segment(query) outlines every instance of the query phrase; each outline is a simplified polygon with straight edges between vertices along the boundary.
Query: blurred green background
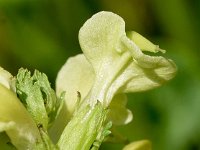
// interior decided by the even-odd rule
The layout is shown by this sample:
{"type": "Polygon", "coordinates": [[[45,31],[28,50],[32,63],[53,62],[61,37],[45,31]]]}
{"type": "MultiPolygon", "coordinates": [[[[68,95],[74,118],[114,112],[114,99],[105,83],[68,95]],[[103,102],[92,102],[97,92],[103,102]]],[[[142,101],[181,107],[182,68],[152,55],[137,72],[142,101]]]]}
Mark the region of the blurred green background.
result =
{"type": "MultiPolygon", "coordinates": [[[[160,47],[167,50],[166,56],[174,60],[179,69],[176,77],[171,81],[162,87],[147,92],[128,94],[129,98],[128,107],[133,111],[134,117],[133,122],[117,129],[131,141],[135,140],[148,139],[152,141],[154,150],[200,150],[200,57],[200,50],[199,46],[200,42],[200,1],[198,0],[137,0],[0,0],[0,65],[14,75],[16,75],[17,71],[21,66],[32,70],[37,69],[47,74],[53,86],[58,71],[68,57],[81,53],[78,41],[78,32],[83,23],[96,12],[103,10],[111,11],[118,14],[123,17],[126,23],[126,30],[134,30],[140,33],[155,43],[159,44],[160,47]]],[[[117,150],[122,148],[124,144],[114,144],[106,143],[102,145],[101,149],[113,149],[117,150]]]]}

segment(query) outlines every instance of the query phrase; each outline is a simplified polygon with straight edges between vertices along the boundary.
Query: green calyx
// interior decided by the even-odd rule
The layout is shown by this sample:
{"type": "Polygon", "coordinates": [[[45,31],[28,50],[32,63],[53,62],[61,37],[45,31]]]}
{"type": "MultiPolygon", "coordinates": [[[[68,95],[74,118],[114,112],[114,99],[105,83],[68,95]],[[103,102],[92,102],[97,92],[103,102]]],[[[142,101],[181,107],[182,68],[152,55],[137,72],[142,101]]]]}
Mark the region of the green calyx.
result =
{"type": "Polygon", "coordinates": [[[98,143],[100,145],[102,141],[102,137],[104,138],[107,134],[108,133],[108,129],[106,127],[106,133],[103,129],[106,118],[107,112],[103,107],[101,103],[99,101],[93,108],[89,105],[79,111],[77,111],[72,119],[65,128],[58,142],[58,147],[62,150],[68,149],[73,150],[89,150],[92,144],[94,148],[93,142],[94,143],[98,143]],[[98,135],[102,132],[104,132],[103,135],[98,135]]]}

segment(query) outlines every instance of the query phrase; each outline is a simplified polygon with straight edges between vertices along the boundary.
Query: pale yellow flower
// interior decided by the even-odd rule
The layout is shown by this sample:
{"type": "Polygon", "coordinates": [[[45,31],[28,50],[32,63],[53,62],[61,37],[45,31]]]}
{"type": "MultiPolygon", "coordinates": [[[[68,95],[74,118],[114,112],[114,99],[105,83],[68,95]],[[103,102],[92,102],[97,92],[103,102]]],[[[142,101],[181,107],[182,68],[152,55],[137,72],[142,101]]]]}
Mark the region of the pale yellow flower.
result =
{"type": "Polygon", "coordinates": [[[65,100],[65,105],[67,112],[61,115],[70,117],[75,111],[77,104],[77,91],[81,92],[81,106],[89,104],[92,106],[96,105],[97,100],[101,102],[105,108],[110,108],[110,120],[112,120],[114,124],[126,124],[132,120],[132,114],[130,110],[126,109],[126,97],[124,93],[145,91],[160,86],[167,81],[173,78],[176,72],[176,66],[173,61],[160,56],[150,56],[143,53],[143,51],[147,51],[155,53],[158,52],[166,52],[155,45],[136,32],[129,32],[128,37],[126,34],[124,20],[119,16],[111,12],[107,12],[103,11],[96,14],[86,21],[79,31],[79,41],[83,54],[80,54],[74,57],[69,58],[59,72],[56,81],[56,89],[58,96],[62,91],[66,91],[65,100]]]}

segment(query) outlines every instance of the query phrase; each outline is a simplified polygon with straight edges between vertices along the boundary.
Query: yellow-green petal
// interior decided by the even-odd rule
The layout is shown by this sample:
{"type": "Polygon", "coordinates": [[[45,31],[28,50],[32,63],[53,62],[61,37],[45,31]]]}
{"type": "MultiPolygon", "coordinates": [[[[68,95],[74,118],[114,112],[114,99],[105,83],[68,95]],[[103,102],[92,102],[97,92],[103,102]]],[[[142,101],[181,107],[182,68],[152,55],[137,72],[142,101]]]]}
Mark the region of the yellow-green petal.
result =
{"type": "Polygon", "coordinates": [[[115,95],[111,102],[109,106],[108,119],[111,120],[114,125],[120,125],[127,124],[132,121],[133,117],[132,112],[128,109],[126,108],[127,100],[127,96],[124,94],[117,94],[119,95],[115,95]]]}
{"type": "Polygon", "coordinates": [[[65,94],[65,101],[67,112],[72,115],[75,109],[78,97],[77,98],[77,93],[78,91],[81,95],[81,100],[83,100],[88,93],[91,88],[94,81],[94,79],[95,75],[92,67],[83,54],[79,54],[79,55],[72,57],[70,57],[62,67],[57,76],[56,83],[56,91],[57,95],[60,95],[63,91],[67,92],[65,94]]]}
{"type": "Polygon", "coordinates": [[[13,87],[11,86],[13,77],[9,72],[5,70],[1,67],[0,68],[0,84],[4,85],[6,88],[10,89],[13,87]]]}
{"type": "Polygon", "coordinates": [[[35,124],[31,117],[26,110],[14,93],[12,92],[1,84],[0,85],[0,132],[5,131],[11,140],[12,144],[17,148],[21,150],[23,150],[32,149],[35,145],[36,143],[40,141],[40,135],[36,125],[35,124]]]}
{"type": "MultiPolygon", "coordinates": [[[[84,23],[79,32],[79,42],[83,52],[86,58],[91,62],[94,69],[96,73],[97,73],[101,72],[102,67],[105,66],[112,65],[114,60],[114,63],[117,58],[115,57],[120,57],[119,52],[121,51],[120,46],[121,37],[125,36],[125,23],[122,18],[115,14],[111,12],[107,12],[103,11],[94,15],[84,23]]],[[[106,71],[110,72],[110,69],[106,71]]]]}
{"type": "Polygon", "coordinates": [[[139,92],[149,90],[158,87],[162,85],[174,77],[176,73],[176,67],[173,61],[165,59],[164,57],[161,57],[161,61],[150,68],[145,68],[141,67],[138,63],[133,62],[128,65],[127,67],[116,80],[117,83],[119,83],[119,85],[124,85],[120,87],[120,92],[130,93],[131,92],[139,92]]]}

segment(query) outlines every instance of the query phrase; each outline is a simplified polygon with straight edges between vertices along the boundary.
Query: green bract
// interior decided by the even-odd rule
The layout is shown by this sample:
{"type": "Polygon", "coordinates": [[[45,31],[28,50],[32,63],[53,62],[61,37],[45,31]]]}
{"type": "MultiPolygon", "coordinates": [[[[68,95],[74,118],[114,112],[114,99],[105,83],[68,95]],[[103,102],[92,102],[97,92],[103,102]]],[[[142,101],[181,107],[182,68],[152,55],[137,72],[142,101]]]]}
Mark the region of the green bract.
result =
{"type": "Polygon", "coordinates": [[[69,59],[59,72],[56,82],[56,89],[58,96],[62,91],[66,91],[65,100],[66,106],[68,113],[66,115],[70,116],[75,110],[77,98],[77,91],[81,92],[81,108],[88,104],[92,106],[96,104],[97,100],[101,102],[105,108],[109,107],[111,112],[110,119],[117,124],[121,124],[130,122],[132,118],[131,112],[125,108],[126,99],[123,93],[143,91],[155,88],[161,85],[175,76],[176,70],[176,66],[173,61],[160,56],[150,56],[143,53],[142,51],[147,51],[155,53],[160,51],[164,53],[164,50],[159,49],[159,47],[153,44],[136,32],[129,32],[128,37],[126,36],[124,20],[119,16],[111,12],[107,12],[103,11],[96,14],[89,19],[85,23],[81,28],[79,34],[79,40],[83,53],[69,59]],[[115,115],[118,111],[122,115],[115,115]],[[124,103],[124,105],[120,105],[119,103],[124,103]]]}
{"type": "Polygon", "coordinates": [[[36,123],[38,125],[42,126],[45,130],[46,131],[47,129],[55,119],[57,116],[62,105],[62,103],[61,99],[57,99],[56,95],[54,91],[50,86],[50,84],[47,77],[44,73],[40,73],[40,72],[36,70],[33,75],[32,77],[31,74],[27,69],[20,68],[18,73],[16,81],[16,92],[20,98],[20,99],[31,115],[36,123]]]}

